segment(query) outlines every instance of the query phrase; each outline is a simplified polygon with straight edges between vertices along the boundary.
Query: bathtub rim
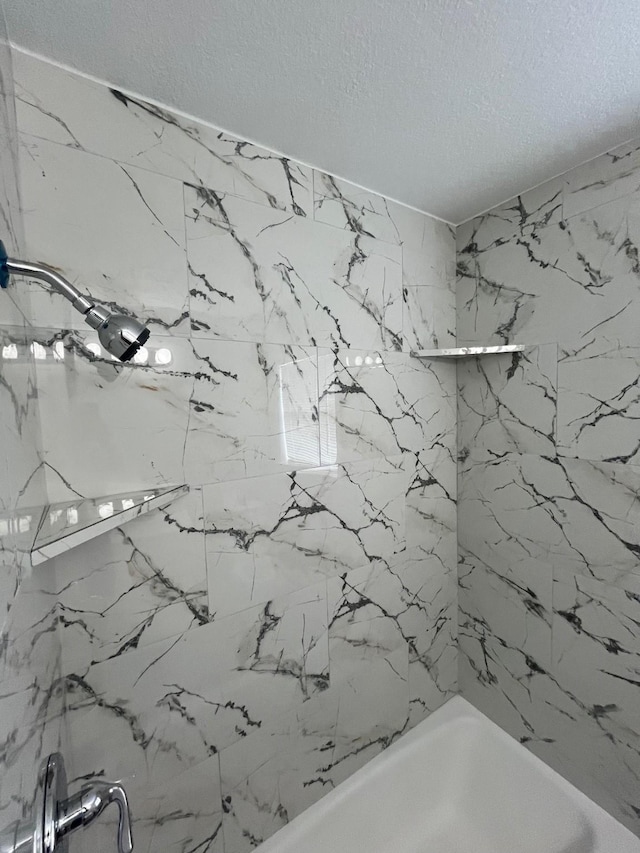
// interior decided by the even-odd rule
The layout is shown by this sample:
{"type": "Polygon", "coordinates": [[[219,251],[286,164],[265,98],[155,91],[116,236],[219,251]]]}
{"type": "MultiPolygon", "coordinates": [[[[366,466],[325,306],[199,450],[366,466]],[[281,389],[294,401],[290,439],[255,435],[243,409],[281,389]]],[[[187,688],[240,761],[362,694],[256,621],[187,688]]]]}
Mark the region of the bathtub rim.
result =
{"type": "Polygon", "coordinates": [[[553,785],[564,792],[587,820],[594,833],[594,848],[586,853],[610,853],[614,849],[619,853],[640,853],[640,839],[607,812],[520,743],[462,696],[456,695],[380,753],[255,848],[258,853],[281,853],[281,846],[303,834],[306,823],[312,830],[314,821],[329,817],[333,808],[349,798],[350,793],[365,785],[370,777],[377,775],[379,768],[389,762],[390,758],[397,759],[410,750],[413,744],[424,739],[437,730],[467,719],[488,729],[512,751],[517,752],[521,760],[533,767],[553,785]]]}

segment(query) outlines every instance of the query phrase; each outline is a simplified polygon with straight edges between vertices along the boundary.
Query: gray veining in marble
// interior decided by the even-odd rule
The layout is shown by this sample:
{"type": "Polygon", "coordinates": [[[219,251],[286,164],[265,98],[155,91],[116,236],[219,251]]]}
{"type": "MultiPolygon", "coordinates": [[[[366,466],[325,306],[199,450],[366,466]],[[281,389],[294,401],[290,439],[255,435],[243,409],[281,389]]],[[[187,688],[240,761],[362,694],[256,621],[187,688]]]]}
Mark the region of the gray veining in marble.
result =
{"type": "MultiPolygon", "coordinates": [[[[2,315],[2,396],[8,447],[31,451],[0,458],[3,512],[49,502],[28,499],[46,483],[50,501],[73,503],[87,496],[187,483],[191,491],[166,508],[130,520],[27,575],[14,534],[0,539],[0,557],[10,568],[3,579],[2,713],[11,745],[4,758],[0,805],[13,815],[26,809],[30,772],[44,751],[65,741],[73,776],[122,779],[130,792],[140,853],[160,848],[247,853],[459,691],[636,832],[640,813],[637,703],[640,522],[637,416],[638,148],[625,146],[500,206],[457,230],[350,184],[23,54],[16,67],[26,251],[51,262],[111,305],[128,305],[152,325],[152,339],[127,368],[115,364],[68,310],[39,286],[15,286],[2,315]],[[504,347],[459,361],[411,357],[416,351],[504,347]]],[[[106,844],[114,825],[107,819],[94,841],[106,844]]]]}
{"type": "MultiPolygon", "coordinates": [[[[39,449],[41,445],[35,361],[27,330],[30,308],[29,295],[23,281],[13,280],[8,288],[0,292],[0,432],[2,439],[0,459],[0,738],[2,745],[0,760],[0,811],[3,826],[28,815],[34,791],[34,770],[48,752],[61,748],[66,734],[62,716],[64,696],[59,684],[61,645],[56,632],[55,609],[51,607],[52,580],[31,577],[20,546],[27,506],[46,503],[45,480],[39,449]]],[[[12,62],[3,16],[0,11],[0,218],[2,239],[10,253],[21,254],[24,249],[24,234],[18,172],[18,155],[12,62]]]]}
{"type": "Polygon", "coordinates": [[[459,440],[459,621],[461,693],[636,833],[640,832],[640,719],[638,715],[640,552],[640,485],[638,409],[638,246],[640,242],[638,143],[612,151],[458,228],[458,341],[465,344],[526,342],[524,353],[462,362],[458,370],[459,440]]]}
{"type": "MultiPolygon", "coordinates": [[[[127,366],[116,364],[67,306],[36,283],[22,286],[32,304],[29,340],[16,337],[15,373],[29,376],[42,423],[41,454],[34,462],[53,502],[74,506],[87,496],[145,489],[150,495],[184,482],[190,491],[162,510],[126,520],[111,515],[112,530],[37,567],[10,623],[15,634],[4,658],[13,709],[22,690],[68,730],[67,758],[73,777],[121,778],[130,794],[139,853],[158,848],[246,853],[456,693],[456,366],[412,360],[411,349],[455,344],[455,235],[449,226],[212,128],[21,54],[15,67],[27,252],[63,269],[69,278],[111,306],[126,305],[151,326],[151,339],[127,366]],[[27,657],[42,677],[31,691],[19,675],[27,657]],[[59,637],[62,652],[53,671],[48,657],[50,636],[59,637]]],[[[92,843],[108,845],[114,822],[107,815],[92,843]]]]}

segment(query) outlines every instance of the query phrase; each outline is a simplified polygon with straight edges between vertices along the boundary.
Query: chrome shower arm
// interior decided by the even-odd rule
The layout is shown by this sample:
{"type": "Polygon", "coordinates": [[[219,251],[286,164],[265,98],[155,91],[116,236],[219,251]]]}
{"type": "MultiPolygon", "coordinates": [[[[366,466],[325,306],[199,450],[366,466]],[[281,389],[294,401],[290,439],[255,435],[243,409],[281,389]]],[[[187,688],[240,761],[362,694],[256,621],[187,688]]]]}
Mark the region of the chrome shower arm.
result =
{"type": "Polygon", "coordinates": [[[83,295],[61,275],[52,268],[44,264],[19,260],[6,257],[4,264],[8,273],[12,275],[19,275],[30,276],[44,281],[49,284],[66,298],[81,314],[86,315],[96,304],[83,295]]]}
{"type": "Polygon", "coordinates": [[[42,280],[49,284],[69,301],[84,317],[87,324],[97,331],[100,341],[110,355],[123,362],[129,361],[147,341],[151,333],[145,325],[129,315],[113,312],[105,306],[98,305],[81,293],[53,268],[45,264],[8,258],[4,244],[0,240],[0,289],[8,288],[10,275],[22,275],[42,280]]]}

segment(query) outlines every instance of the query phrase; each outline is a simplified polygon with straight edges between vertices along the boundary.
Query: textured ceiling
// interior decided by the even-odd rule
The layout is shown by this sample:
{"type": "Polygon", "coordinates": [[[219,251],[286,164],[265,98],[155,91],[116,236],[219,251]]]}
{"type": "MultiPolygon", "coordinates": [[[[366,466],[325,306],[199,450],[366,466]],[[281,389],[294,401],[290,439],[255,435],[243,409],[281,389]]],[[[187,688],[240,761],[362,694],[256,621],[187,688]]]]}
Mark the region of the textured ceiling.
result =
{"type": "Polygon", "coordinates": [[[229,131],[456,223],[640,133],[640,16],[636,0],[4,0],[13,43],[209,121],[229,131]]]}

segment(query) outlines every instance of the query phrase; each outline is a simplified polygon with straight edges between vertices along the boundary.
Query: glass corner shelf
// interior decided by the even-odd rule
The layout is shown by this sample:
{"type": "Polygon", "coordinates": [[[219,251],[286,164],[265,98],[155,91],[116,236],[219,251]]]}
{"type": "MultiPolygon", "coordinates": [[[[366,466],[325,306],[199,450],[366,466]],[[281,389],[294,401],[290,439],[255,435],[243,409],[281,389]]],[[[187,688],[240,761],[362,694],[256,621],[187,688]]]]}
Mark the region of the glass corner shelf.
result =
{"type": "Polygon", "coordinates": [[[164,508],[190,491],[187,485],[168,485],[160,487],[95,498],[79,498],[73,501],[48,504],[44,506],[17,509],[13,512],[0,515],[0,539],[11,536],[19,553],[34,567],[125,523],[156,509],[164,508]]]}
{"type": "Polygon", "coordinates": [[[489,346],[475,346],[457,347],[437,349],[424,349],[410,352],[411,357],[418,358],[441,358],[452,359],[473,358],[485,355],[494,355],[506,353],[511,353],[524,351],[526,345],[520,344],[509,344],[511,345],[489,346]]]}

